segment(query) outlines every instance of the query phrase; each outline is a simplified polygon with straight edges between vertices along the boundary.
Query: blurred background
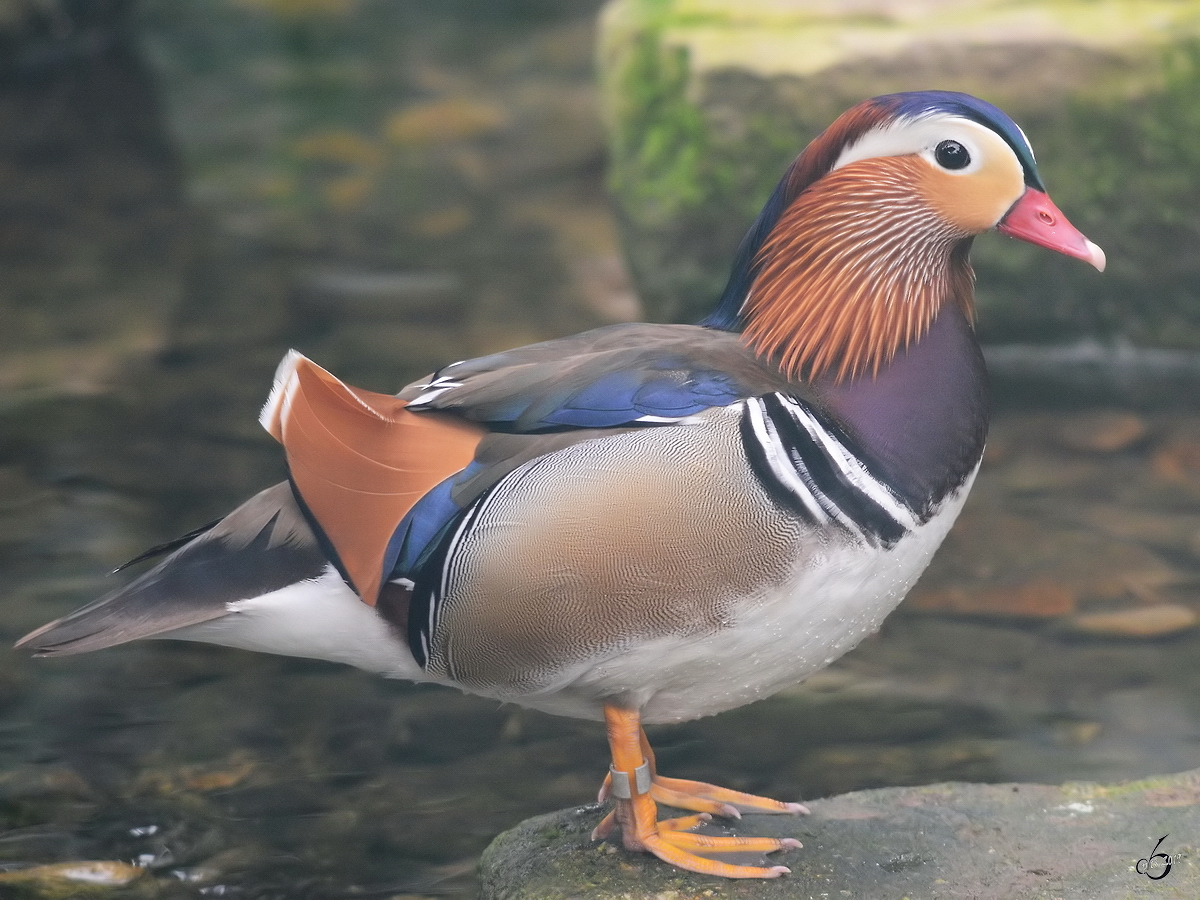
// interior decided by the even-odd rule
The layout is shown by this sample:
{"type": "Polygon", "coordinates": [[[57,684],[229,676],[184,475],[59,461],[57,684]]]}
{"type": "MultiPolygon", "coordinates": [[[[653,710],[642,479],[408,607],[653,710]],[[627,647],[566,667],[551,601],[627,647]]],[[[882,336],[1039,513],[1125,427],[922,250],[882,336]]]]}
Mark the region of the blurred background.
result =
{"type": "MultiPolygon", "coordinates": [[[[6,642],[110,589],[109,571],[145,548],[211,520],[284,475],[280,453],[255,422],[279,358],[292,346],[360,386],[387,392],[446,362],[621,320],[696,320],[716,297],[736,244],[789,160],[843,108],[875,93],[929,87],[969,90],[1003,106],[1029,134],[1051,194],[1073,222],[1108,251],[1108,273],[988,235],[976,242],[981,327],[996,381],[996,423],[973,498],[930,572],[881,633],[806,685],[745,709],[652,734],[664,770],[788,799],[935,780],[1115,780],[1200,766],[1200,237],[1200,2],[1059,2],[596,0],[0,0],[0,635],[6,642]]],[[[474,897],[477,855],[498,832],[532,814],[591,801],[608,762],[601,728],[321,664],[164,641],[49,662],[0,649],[0,889],[55,897],[53,880],[15,880],[34,866],[82,860],[134,861],[149,873],[109,892],[113,897],[474,897]]]]}

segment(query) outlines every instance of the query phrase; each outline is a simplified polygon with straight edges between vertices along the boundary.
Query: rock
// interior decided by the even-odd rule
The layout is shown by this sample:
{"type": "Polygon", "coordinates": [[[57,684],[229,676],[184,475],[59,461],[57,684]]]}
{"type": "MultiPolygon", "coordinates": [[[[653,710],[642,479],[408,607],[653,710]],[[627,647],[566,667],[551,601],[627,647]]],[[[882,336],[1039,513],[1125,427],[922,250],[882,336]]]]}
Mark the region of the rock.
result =
{"type": "Polygon", "coordinates": [[[388,140],[399,146],[415,146],[446,143],[474,139],[501,129],[507,126],[509,117],[498,105],[461,98],[451,99],[414,104],[393,114],[385,124],[385,134],[388,140]]]}
{"type": "Polygon", "coordinates": [[[1200,532],[1200,511],[1194,512],[1184,509],[1169,509],[1160,507],[1138,508],[1128,504],[1106,503],[1094,503],[1083,509],[1081,519],[1089,529],[1094,530],[1123,541],[1138,542],[1148,545],[1166,547],[1185,554],[1194,552],[1193,543],[1200,532]]]}
{"type": "Polygon", "coordinates": [[[1087,634],[1100,636],[1146,638],[1161,637],[1194,628],[1200,619],[1195,611],[1183,605],[1171,603],[1157,605],[1131,608],[1116,611],[1085,613],[1074,616],[1064,623],[1071,629],[1087,634]]]}
{"type": "Polygon", "coordinates": [[[33,802],[66,804],[97,799],[94,791],[77,771],[70,768],[54,766],[22,766],[8,769],[0,775],[0,802],[10,808],[22,803],[31,806],[33,802]]]}
{"type": "Polygon", "coordinates": [[[1115,341],[1088,337],[1062,344],[1027,343],[984,346],[984,353],[988,368],[999,395],[1036,401],[1054,406],[1085,406],[1121,404],[1137,409],[1160,409],[1192,406],[1200,380],[1200,355],[1193,349],[1167,349],[1135,345],[1123,340],[1115,341]]]}
{"type": "MultiPolygon", "coordinates": [[[[1083,508],[1085,491],[1067,485],[1048,495],[1043,507],[1027,507],[1018,515],[1009,510],[1016,505],[1009,495],[1013,488],[1003,472],[981,477],[971,500],[943,547],[903,605],[905,610],[961,614],[1044,618],[1064,615],[1092,603],[1112,605],[1133,600],[1155,601],[1164,592],[1188,579],[1157,553],[1125,535],[1113,537],[1096,528],[1064,522],[1056,507],[1083,508]]],[[[1172,520],[1164,515],[1142,524],[1171,528],[1172,520]]]]}
{"type": "Polygon", "coordinates": [[[1149,432],[1143,417],[1128,412],[1108,411],[1078,416],[1065,423],[1058,429],[1057,436],[1060,444],[1070,450],[1095,453],[1113,453],[1129,449],[1143,440],[1149,432]]]}
{"type": "Polygon", "coordinates": [[[482,900],[555,900],[585,896],[592,900],[676,900],[745,898],[869,897],[873,900],[934,897],[1004,900],[1016,896],[1081,900],[1104,897],[1194,896],[1200,888],[1200,869],[1195,866],[1193,837],[1200,825],[1200,770],[1179,775],[1115,785],[945,784],[857,792],[811,803],[808,817],[745,816],[736,831],[748,834],[799,837],[805,847],[770,857],[792,868],[792,874],[771,882],[722,880],[679,871],[649,856],[590,841],[589,832],[602,814],[598,806],[573,809],[531,819],[498,837],[482,856],[482,900]]]}
{"type": "Polygon", "coordinates": [[[0,195],[3,207],[0,248],[5,276],[0,284],[0,391],[87,397],[108,391],[161,350],[182,285],[193,229],[182,195],[181,171],[165,121],[158,115],[157,90],[133,46],[133,3],[113,2],[75,4],[55,0],[10,0],[0,4],[0,195]]]}
{"type": "Polygon", "coordinates": [[[103,896],[132,883],[144,874],[144,868],[114,861],[78,861],[45,865],[19,870],[0,873],[0,894],[7,897],[34,898],[41,900],[53,900],[103,896]]]}
{"type": "Polygon", "coordinates": [[[610,183],[617,197],[627,251],[645,304],[654,320],[694,321],[708,311],[724,284],[733,250],[793,156],[840,112],[860,99],[892,91],[937,88],[971,91],[1001,106],[1029,135],[1051,194],[1073,222],[1106,250],[1113,264],[1104,276],[1039,249],[987,237],[976,242],[981,336],[990,343],[1072,343],[1086,336],[1150,345],[1200,349],[1200,307],[1190,300],[1200,262],[1185,252],[1200,221],[1200,184],[1186,176],[1200,161],[1200,58],[1192,45],[1200,25],[1190,5],[1158,3],[1132,16],[1123,0],[1099,0],[1083,13],[1073,4],[1045,4],[1034,10],[1022,2],[906,3],[878,0],[841,4],[810,0],[782,4],[773,0],[612,0],[603,12],[599,55],[611,161],[610,183]]]}
{"type": "Polygon", "coordinates": [[[1024,618],[1050,618],[1064,615],[1073,611],[1079,599],[1076,591],[1069,586],[1046,578],[1037,578],[1021,584],[971,590],[957,586],[916,592],[905,607],[910,610],[959,614],[1005,616],[1024,618]]]}
{"type": "Polygon", "coordinates": [[[184,766],[174,770],[153,769],[142,772],[131,789],[139,795],[150,795],[169,796],[182,791],[190,791],[204,793],[227,790],[237,786],[248,779],[260,766],[245,753],[236,752],[228,759],[219,764],[211,766],[184,766]]]}

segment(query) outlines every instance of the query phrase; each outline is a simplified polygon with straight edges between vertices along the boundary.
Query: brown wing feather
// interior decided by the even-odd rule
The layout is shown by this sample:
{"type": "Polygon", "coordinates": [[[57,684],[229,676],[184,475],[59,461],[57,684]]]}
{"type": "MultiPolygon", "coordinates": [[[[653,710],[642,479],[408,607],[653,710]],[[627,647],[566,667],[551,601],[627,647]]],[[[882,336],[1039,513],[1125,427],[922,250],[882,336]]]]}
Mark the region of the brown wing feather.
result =
{"type": "Polygon", "coordinates": [[[353,588],[365,602],[374,606],[379,594],[387,545],[400,521],[426,492],[470,463],[486,430],[443,414],[407,412],[405,400],[350,387],[301,355],[292,352],[281,364],[273,392],[260,420],[284,446],[294,486],[337,553],[353,588]]]}

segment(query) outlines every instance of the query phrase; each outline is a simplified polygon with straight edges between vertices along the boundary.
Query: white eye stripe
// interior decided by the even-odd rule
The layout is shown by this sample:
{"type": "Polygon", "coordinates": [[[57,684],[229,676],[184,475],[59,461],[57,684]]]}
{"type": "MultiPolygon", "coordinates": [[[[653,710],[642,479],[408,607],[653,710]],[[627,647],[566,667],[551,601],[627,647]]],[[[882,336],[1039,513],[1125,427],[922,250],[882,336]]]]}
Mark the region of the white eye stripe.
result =
{"type": "Polygon", "coordinates": [[[851,163],[873,158],[898,156],[919,155],[941,170],[958,174],[970,174],[983,166],[986,150],[1013,153],[1001,137],[985,126],[963,117],[946,115],[934,115],[912,119],[900,119],[883,127],[867,132],[857,141],[845,148],[832,168],[835,170],[851,163]],[[956,140],[966,148],[972,161],[960,170],[946,170],[937,163],[934,156],[937,145],[945,140],[956,140]]]}

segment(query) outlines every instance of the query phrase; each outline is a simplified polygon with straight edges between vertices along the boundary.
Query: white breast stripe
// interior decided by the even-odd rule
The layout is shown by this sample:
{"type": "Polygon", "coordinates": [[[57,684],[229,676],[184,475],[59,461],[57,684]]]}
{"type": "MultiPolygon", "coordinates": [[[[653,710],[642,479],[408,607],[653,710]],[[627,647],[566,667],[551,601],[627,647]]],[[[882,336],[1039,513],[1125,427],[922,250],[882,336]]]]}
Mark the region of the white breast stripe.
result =
{"type": "MultiPolygon", "coordinates": [[[[821,489],[819,482],[799,452],[793,454],[787,451],[778,435],[777,429],[771,426],[780,444],[780,450],[783,456],[791,461],[793,466],[807,487],[827,516],[827,520],[834,520],[860,540],[866,537],[853,518],[845,512],[834,498],[821,489]]],[[[763,411],[768,422],[772,421],[764,404],[763,411]]],[[[824,446],[818,437],[813,437],[819,446],[824,446]]],[[[781,395],[775,394],[776,398],[783,399],[781,395]]],[[[823,435],[830,437],[822,430],[823,435]]]]}
{"type": "Polygon", "coordinates": [[[780,483],[800,501],[818,523],[827,524],[830,520],[824,509],[800,475],[794,462],[789,458],[769,417],[765,415],[762,403],[755,397],[744,402],[752,429],[763,451],[772,473],[780,483]]]}
{"type": "Polygon", "coordinates": [[[889,487],[873,477],[860,460],[855,456],[835,437],[822,427],[818,421],[805,409],[791,398],[781,395],[777,395],[785,407],[792,415],[825,450],[828,456],[855,488],[879,506],[892,518],[908,530],[915,528],[919,522],[908,506],[901,501],[889,487]]]}
{"type": "Polygon", "coordinates": [[[861,542],[889,546],[922,523],[916,514],[888,485],[875,477],[847,444],[800,401],[777,393],[741,401],[748,429],[743,432],[743,441],[754,441],[754,448],[746,447],[753,463],[756,457],[758,478],[774,483],[766,486],[785,493],[798,503],[797,511],[817,524],[835,523],[861,542]]]}

